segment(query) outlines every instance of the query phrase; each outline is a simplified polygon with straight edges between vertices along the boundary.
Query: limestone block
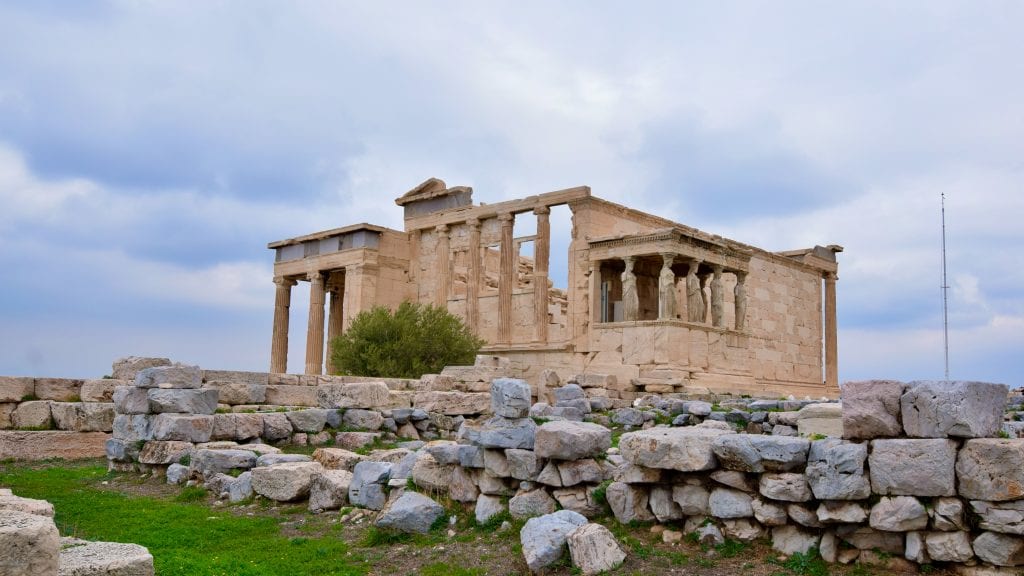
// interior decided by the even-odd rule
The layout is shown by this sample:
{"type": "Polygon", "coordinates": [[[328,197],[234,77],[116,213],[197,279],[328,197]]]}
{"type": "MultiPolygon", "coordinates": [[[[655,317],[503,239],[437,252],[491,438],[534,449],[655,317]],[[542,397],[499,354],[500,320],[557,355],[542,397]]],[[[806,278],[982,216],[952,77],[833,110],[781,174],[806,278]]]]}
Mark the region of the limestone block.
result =
{"type": "Polygon", "coordinates": [[[446,491],[451,482],[452,472],[455,466],[451,465],[440,465],[429,453],[422,453],[417,458],[412,470],[412,478],[416,485],[426,490],[441,491],[446,491]]]}
{"type": "Polygon", "coordinates": [[[146,415],[129,415],[119,414],[114,417],[113,428],[113,437],[128,442],[147,440],[152,439],[152,416],[146,415]]]}
{"type": "Polygon", "coordinates": [[[610,374],[578,374],[571,377],[568,382],[577,384],[583,388],[595,388],[614,389],[617,385],[617,376],[610,374]]]}
{"type": "Polygon", "coordinates": [[[206,386],[209,388],[217,389],[219,393],[218,400],[221,403],[231,405],[262,404],[266,402],[267,384],[254,384],[243,382],[207,381],[206,386]]]}
{"type": "Polygon", "coordinates": [[[80,389],[80,399],[84,402],[98,402],[107,403],[112,402],[113,394],[116,387],[121,386],[131,386],[131,381],[108,379],[85,380],[80,389]]]}
{"type": "Polygon", "coordinates": [[[972,500],[970,504],[973,512],[979,517],[978,528],[997,532],[1024,536],[1024,500],[1020,500],[1008,502],[991,502],[972,500]]]}
{"type": "Polygon", "coordinates": [[[338,432],[335,436],[335,441],[337,445],[345,449],[352,450],[356,450],[370,445],[382,438],[383,434],[379,432],[338,432]]]}
{"type": "Polygon", "coordinates": [[[34,395],[41,400],[47,400],[67,402],[74,402],[80,400],[81,387],[84,381],[80,380],[56,378],[35,378],[34,395]]]}
{"type": "Polygon", "coordinates": [[[188,480],[189,474],[189,467],[178,463],[172,463],[167,467],[166,474],[166,480],[168,484],[177,485],[183,484],[188,480]]]}
{"type": "Polygon", "coordinates": [[[803,474],[791,473],[766,473],[761,475],[759,487],[759,492],[764,496],[771,499],[792,502],[808,502],[813,496],[807,481],[807,477],[803,474]]]}
{"type": "Polygon", "coordinates": [[[797,415],[797,425],[798,433],[804,436],[823,435],[838,438],[843,438],[842,404],[834,403],[818,403],[807,405],[801,408],[797,415]]]}
{"type": "Polygon", "coordinates": [[[986,438],[966,441],[959,453],[956,464],[956,471],[960,495],[965,498],[975,500],[999,501],[1014,500],[1024,497],[1024,439],[992,439],[986,438]]]}
{"type": "Polygon", "coordinates": [[[836,535],[845,542],[860,550],[876,550],[892,554],[903,554],[905,550],[903,533],[878,531],[867,526],[850,524],[852,525],[841,525],[836,528],[836,535]]]}
{"type": "Polygon", "coordinates": [[[581,422],[566,421],[546,422],[536,429],[534,448],[538,457],[565,460],[573,460],[591,457],[604,454],[611,445],[611,430],[597,424],[581,422]]]}
{"type": "Polygon", "coordinates": [[[959,498],[937,498],[932,501],[932,505],[928,512],[932,520],[932,529],[942,531],[949,531],[964,530],[968,529],[965,519],[965,515],[964,504],[959,498]]]}
{"type": "Polygon", "coordinates": [[[577,567],[584,576],[591,576],[613,570],[622,564],[626,557],[624,550],[609,530],[600,524],[590,523],[579,527],[568,534],[567,543],[573,565],[577,567]]]}
{"type": "Polygon", "coordinates": [[[511,418],[524,418],[528,416],[531,403],[531,391],[529,385],[525,380],[509,378],[497,378],[492,381],[490,389],[491,401],[491,411],[496,415],[511,418]]]}
{"type": "Polygon", "coordinates": [[[143,388],[190,389],[202,387],[202,370],[197,366],[191,366],[180,364],[175,364],[168,366],[160,366],[145,368],[137,372],[135,379],[135,386],[143,388]]]}
{"type": "Polygon", "coordinates": [[[450,465],[459,464],[459,456],[462,446],[450,441],[433,441],[422,448],[432,456],[439,464],[446,465],[450,465]]]}
{"type": "Polygon", "coordinates": [[[709,505],[710,515],[715,518],[728,519],[749,517],[753,516],[752,499],[749,494],[741,491],[725,488],[715,488],[711,493],[709,499],[709,505]]]}
{"type": "Polygon", "coordinates": [[[267,404],[281,406],[306,406],[313,407],[318,406],[319,399],[318,394],[319,387],[315,387],[294,385],[268,385],[264,392],[265,400],[267,404]]]}
{"type": "Polygon", "coordinates": [[[33,499],[16,496],[12,494],[0,493],[0,512],[19,512],[29,514],[33,514],[52,518],[54,515],[54,509],[52,504],[44,500],[33,499]]]}
{"type": "Polygon", "coordinates": [[[802,438],[745,434],[721,435],[714,440],[713,449],[721,467],[742,472],[763,472],[768,471],[783,472],[802,468],[807,460],[810,442],[802,438]]]}
{"type": "Polygon", "coordinates": [[[711,479],[720,484],[739,490],[747,492],[756,492],[758,489],[758,484],[756,480],[751,478],[751,476],[738,471],[730,470],[720,470],[713,471],[709,476],[711,479]]]}
{"type": "Polygon", "coordinates": [[[573,461],[552,461],[557,467],[562,487],[570,487],[582,483],[601,483],[604,479],[604,472],[601,466],[593,459],[582,459],[573,461]]]}
{"type": "Polygon", "coordinates": [[[0,376],[0,402],[7,403],[17,403],[34,396],[34,379],[30,377],[16,377],[0,376]]]}
{"type": "Polygon", "coordinates": [[[122,462],[132,462],[137,459],[140,449],[139,442],[133,441],[126,441],[116,438],[111,438],[105,442],[105,450],[107,458],[110,460],[122,462]]]}
{"type": "Polygon", "coordinates": [[[416,492],[406,491],[396,499],[387,504],[376,521],[378,527],[405,533],[416,533],[425,534],[429,531],[433,523],[444,515],[444,508],[432,499],[416,492]]]}
{"type": "Polygon", "coordinates": [[[413,406],[431,412],[437,412],[448,415],[468,415],[485,414],[490,411],[491,403],[491,395],[487,393],[472,393],[453,391],[446,392],[438,391],[416,392],[413,399],[413,406]]]}
{"type": "Polygon", "coordinates": [[[13,427],[12,416],[14,411],[17,407],[18,403],[0,403],[0,429],[4,429],[13,427]]]}
{"type": "Polygon", "coordinates": [[[772,548],[784,554],[790,555],[798,553],[805,554],[811,549],[817,547],[820,541],[819,535],[806,532],[797,527],[790,525],[779,526],[772,529],[772,548]]]}
{"type": "Polygon", "coordinates": [[[806,471],[808,482],[815,498],[822,500],[855,500],[869,498],[871,490],[868,477],[864,469],[864,464],[867,457],[867,443],[860,444],[831,438],[817,441],[811,444],[806,471]]]}
{"type": "Polygon", "coordinates": [[[484,468],[491,476],[506,478],[511,477],[508,459],[503,450],[484,449],[484,468]]]}
{"type": "Polygon", "coordinates": [[[385,408],[389,401],[389,389],[385,382],[356,382],[358,383],[334,384],[326,384],[317,386],[316,390],[318,405],[323,408],[349,408],[378,409],[385,408]]]}
{"type": "Polygon", "coordinates": [[[686,516],[704,516],[710,514],[710,492],[701,485],[678,484],[672,487],[672,499],[679,507],[682,514],[686,516]]]}
{"type": "Polygon", "coordinates": [[[249,471],[241,473],[233,482],[227,485],[228,499],[231,503],[238,503],[254,497],[254,491],[252,487],[252,473],[249,471]]]}
{"type": "Polygon", "coordinates": [[[339,509],[347,504],[349,487],[353,476],[351,472],[344,470],[325,470],[313,475],[311,479],[309,503],[309,510],[313,512],[339,509]]]}
{"type": "Polygon", "coordinates": [[[308,409],[290,411],[285,414],[289,421],[292,427],[296,432],[317,433],[325,428],[327,417],[327,410],[319,408],[310,408],[308,409]]]}
{"type": "Polygon", "coordinates": [[[212,450],[208,449],[197,449],[191,456],[189,466],[191,471],[196,471],[204,477],[210,477],[219,473],[227,474],[234,470],[247,470],[256,466],[257,458],[253,452],[247,450],[237,449],[212,450]]]}
{"type": "Polygon", "coordinates": [[[287,439],[291,436],[293,429],[290,421],[284,413],[268,413],[263,415],[263,427],[262,438],[269,441],[275,441],[287,439]]]}
{"type": "Polygon", "coordinates": [[[175,441],[148,441],[141,449],[138,456],[138,462],[151,465],[168,465],[172,463],[180,462],[182,458],[192,453],[193,448],[193,444],[189,442],[175,441]]]}
{"type": "Polygon", "coordinates": [[[20,403],[12,413],[11,418],[12,423],[15,428],[27,428],[48,429],[52,426],[51,407],[51,402],[47,400],[29,401],[20,403]]]}
{"type": "Polygon", "coordinates": [[[117,414],[149,414],[149,398],[147,389],[137,388],[133,386],[116,386],[112,395],[112,399],[117,414]]]}
{"type": "Polygon", "coordinates": [[[816,510],[816,515],[819,522],[826,523],[842,523],[853,524],[860,523],[868,518],[867,513],[861,505],[852,502],[844,501],[827,501],[821,503],[816,510]]]}
{"type": "Polygon", "coordinates": [[[669,486],[654,486],[650,488],[649,501],[649,505],[652,512],[660,523],[683,519],[684,515],[680,505],[673,500],[673,487],[669,486]]]}
{"type": "Polygon", "coordinates": [[[930,563],[930,559],[927,554],[927,550],[924,540],[924,533],[920,532],[910,532],[906,534],[904,558],[913,562],[920,564],[925,564],[930,563]]]}
{"type": "Polygon", "coordinates": [[[0,574],[7,576],[56,576],[58,572],[58,560],[60,549],[59,533],[51,517],[12,511],[0,515],[0,550],[4,550],[0,557],[0,574]]]}
{"type": "Polygon", "coordinates": [[[269,374],[262,372],[228,371],[222,370],[203,370],[203,381],[208,383],[215,382],[219,382],[235,384],[266,385],[269,383],[269,374]]]}
{"type": "Polygon", "coordinates": [[[811,528],[820,528],[823,526],[817,515],[816,510],[800,504],[794,503],[786,505],[787,514],[792,520],[801,526],[811,528]]]}
{"type": "Polygon", "coordinates": [[[932,532],[925,535],[925,542],[928,554],[932,561],[949,562],[966,562],[974,558],[974,554],[969,533],[962,531],[954,532],[932,532]]]}
{"type": "Polygon", "coordinates": [[[256,459],[254,467],[267,467],[282,463],[305,462],[312,462],[312,457],[300,454],[272,453],[259,455],[256,459]]]}
{"type": "Polygon", "coordinates": [[[893,532],[904,532],[920,530],[927,528],[928,520],[928,513],[924,506],[918,499],[911,496],[895,496],[893,497],[883,497],[871,509],[869,521],[870,526],[877,530],[893,532]]]}
{"type": "Polygon", "coordinates": [[[151,426],[152,438],[156,440],[177,440],[189,442],[208,442],[212,434],[213,426],[213,415],[157,414],[153,419],[151,426]]]}
{"type": "Polygon", "coordinates": [[[889,380],[850,381],[842,385],[842,413],[844,437],[854,439],[871,439],[881,437],[900,437],[903,431],[900,410],[901,397],[905,390],[905,383],[889,380]]]}
{"type": "Polygon", "coordinates": [[[509,500],[509,512],[512,517],[522,519],[534,517],[552,513],[556,510],[556,501],[542,488],[538,488],[533,490],[519,492],[509,500]]]}
{"type": "Polygon", "coordinates": [[[253,489],[256,493],[276,501],[293,501],[308,496],[314,475],[323,472],[323,468],[318,462],[287,462],[269,466],[252,468],[252,483],[253,489]]]}
{"type": "Polygon", "coordinates": [[[505,511],[505,505],[500,497],[491,495],[481,494],[476,502],[475,511],[475,518],[478,524],[482,524],[495,515],[505,511]]]}
{"type": "Polygon", "coordinates": [[[977,382],[916,381],[909,384],[901,399],[901,412],[904,430],[909,437],[936,438],[955,437],[978,438],[995,436],[1000,428],[1008,390],[1007,385],[977,382]]]}
{"type": "Polygon", "coordinates": [[[557,463],[553,461],[549,461],[544,467],[538,475],[537,482],[549,486],[558,487],[562,487],[562,482],[560,472],[559,474],[557,463]]]}
{"type": "Polygon", "coordinates": [[[382,509],[386,500],[386,494],[384,488],[388,481],[392,464],[381,462],[363,461],[356,464],[353,470],[353,477],[350,484],[348,498],[351,505],[376,510],[382,509]]]}
{"type": "Polygon", "coordinates": [[[157,388],[148,390],[149,411],[153,413],[168,413],[212,415],[216,411],[218,394],[216,389],[164,389],[157,388]]]}
{"type": "Polygon", "coordinates": [[[754,498],[751,503],[753,514],[757,521],[766,526],[781,526],[787,524],[789,517],[786,508],[779,504],[757,498],[754,498]]]}
{"type": "Polygon", "coordinates": [[[566,509],[546,515],[529,519],[520,531],[520,539],[523,552],[528,567],[532,572],[536,572],[553,564],[559,560],[565,552],[568,535],[578,527],[588,524],[586,518],[579,514],[566,509]]]}
{"type": "Polygon", "coordinates": [[[473,469],[468,469],[457,466],[453,466],[451,481],[449,488],[449,497],[453,500],[459,502],[475,502],[480,495],[478,486],[477,471],[473,469]]]}
{"type": "Polygon", "coordinates": [[[868,458],[868,465],[872,492],[882,495],[955,496],[955,482],[956,442],[945,439],[879,439],[871,441],[871,452],[868,458]]]}
{"type": "Polygon", "coordinates": [[[509,474],[511,477],[519,480],[534,481],[540,472],[542,460],[538,458],[536,452],[530,450],[516,449],[507,449],[505,453],[508,464],[509,474]]]}
{"type": "Polygon", "coordinates": [[[735,432],[727,430],[699,427],[688,427],[676,428],[656,427],[650,429],[627,433],[620,437],[619,448],[624,459],[630,463],[651,468],[671,469],[681,471],[699,471],[712,469],[718,464],[712,446],[717,437],[735,432]]]}
{"type": "MultiPolygon", "coordinates": [[[[369,453],[366,458],[367,460],[387,462],[397,464],[406,459],[409,455],[418,454],[408,449],[402,448],[395,448],[393,449],[386,449],[374,450],[369,453]]],[[[392,474],[396,471],[393,467],[392,474]]],[[[412,464],[410,463],[410,471],[412,464]]]]}
{"type": "MultiPolygon", "coordinates": [[[[647,483],[657,483],[662,481],[664,470],[639,466],[624,461],[620,455],[613,455],[618,461],[612,468],[612,476],[614,480],[630,484],[647,483]]],[[[608,464],[612,463],[613,459],[609,457],[608,464]]]]}
{"type": "Polygon", "coordinates": [[[631,485],[619,482],[614,482],[606,489],[606,497],[614,515],[619,522],[624,524],[634,521],[644,522],[653,521],[655,517],[648,508],[649,496],[647,490],[635,485],[631,485]]]}
{"type": "Polygon", "coordinates": [[[167,358],[157,358],[129,356],[115,360],[112,365],[112,379],[134,381],[139,371],[148,368],[162,366],[171,366],[171,361],[167,358]]]}
{"type": "Polygon", "coordinates": [[[347,409],[342,415],[342,425],[347,427],[365,430],[375,431],[380,429],[383,424],[384,419],[380,412],[371,410],[357,409],[347,409]]]}
{"type": "Polygon", "coordinates": [[[82,432],[108,432],[112,431],[115,413],[113,403],[52,402],[50,406],[54,424],[57,429],[82,432]]]}
{"type": "Polygon", "coordinates": [[[973,550],[980,560],[999,566],[1019,566],[1024,565],[1024,539],[1004,534],[993,532],[984,532],[973,540],[973,550]]]}
{"type": "Polygon", "coordinates": [[[533,420],[528,418],[510,419],[499,416],[495,416],[485,421],[478,429],[469,433],[468,439],[472,440],[480,446],[486,448],[497,448],[504,449],[508,448],[533,449],[537,427],[533,420]]]}

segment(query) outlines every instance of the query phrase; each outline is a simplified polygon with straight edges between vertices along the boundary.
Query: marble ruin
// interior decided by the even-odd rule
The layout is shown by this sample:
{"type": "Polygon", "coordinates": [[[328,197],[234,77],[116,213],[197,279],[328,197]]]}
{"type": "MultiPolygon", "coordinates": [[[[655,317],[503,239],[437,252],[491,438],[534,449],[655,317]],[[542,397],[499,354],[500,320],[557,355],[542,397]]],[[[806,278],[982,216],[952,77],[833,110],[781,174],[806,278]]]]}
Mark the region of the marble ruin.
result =
{"type": "Polygon", "coordinates": [[[563,379],[576,372],[616,375],[621,388],[610,393],[627,401],[640,392],[664,393],[701,391],[838,397],[836,309],[837,245],[782,252],[770,252],[597,198],[584,186],[499,203],[473,205],[471,187],[451,187],[433,177],[395,200],[404,209],[405,231],[362,223],[269,243],[275,253],[274,280],[277,286],[269,372],[286,374],[291,291],[299,282],[309,282],[310,295],[304,373],[336,373],[324,348],[358,313],[376,305],[397,306],[403,299],[439,305],[464,318],[473,331],[489,343],[484,352],[505,357],[522,368],[521,377],[533,380],[545,369],[557,370],[563,379]],[[567,205],[573,217],[567,264],[568,289],[555,288],[550,280],[551,209],[567,205]],[[536,234],[515,237],[514,224],[520,218],[536,218],[536,234]]]}

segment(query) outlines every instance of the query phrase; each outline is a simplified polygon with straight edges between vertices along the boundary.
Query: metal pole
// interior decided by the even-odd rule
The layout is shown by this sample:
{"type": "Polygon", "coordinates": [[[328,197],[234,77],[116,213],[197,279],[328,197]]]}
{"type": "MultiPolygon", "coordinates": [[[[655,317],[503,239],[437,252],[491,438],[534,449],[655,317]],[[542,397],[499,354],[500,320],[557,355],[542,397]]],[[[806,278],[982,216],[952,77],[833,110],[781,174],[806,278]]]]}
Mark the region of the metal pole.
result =
{"type": "Polygon", "coordinates": [[[945,198],[944,193],[941,193],[942,238],[942,284],[943,304],[944,338],[945,380],[949,382],[949,350],[948,327],[948,291],[946,257],[946,235],[944,202],[945,198]]]}

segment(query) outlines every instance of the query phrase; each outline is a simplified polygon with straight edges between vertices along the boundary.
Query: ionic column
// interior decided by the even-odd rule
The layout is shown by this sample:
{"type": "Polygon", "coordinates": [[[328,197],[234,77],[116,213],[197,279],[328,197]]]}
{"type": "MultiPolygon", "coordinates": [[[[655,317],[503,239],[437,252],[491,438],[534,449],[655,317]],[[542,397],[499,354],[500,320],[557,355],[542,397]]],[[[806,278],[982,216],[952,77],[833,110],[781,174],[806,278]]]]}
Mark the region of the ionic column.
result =
{"type": "Polygon", "coordinates": [[[447,225],[441,224],[434,229],[437,236],[437,283],[435,291],[435,302],[437,306],[447,309],[447,304],[450,288],[450,246],[449,229],[447,225]]]}
{"type": "Polygon", "coordinates": [[[825,383],[828,387],[838,389],[838,367],[837,314],[836,289],[837,273],[829,272],[824,275],[825,285],[825,383]]]}
{"type": "Polygon", "coordinates": [[[714,327],[724,328],[724,286],[722,277],[723,271],[723,265],[712,265],[713,273],[713,278],[711,281],[711,301],[712,323],[714,327]]]}
{"type": "Polygon", "coordinates": [[[534,252],[534,342],[548,342],[548,278],[550,251],[550,224],[549,220],[550,208],[546,206],[540,206],[534,209],[534,213],[537,217],[537,229],[534,252]]]}
{"type": "Polygon", "coordinates": [[[500,265],[498,287],[499,312],[498,325],[498,342],[506,344],[511,342],[511,327],[512,293],[514,284],[515,272],[515,258],[513,242],[513,236],[514,214],[504,213],[498,216],[501,226],[501,236],[499,254],[500,265]]]}
{"type": "Polygon", "coordinates": [[[480,221],[474,217],[466,222],[469,230],[469,245],[467,254],[468,262],[467,295],[467,318],[469,327],[474,334],[478,333],[479,321],[479,297],[481,268],[480,245],[481,236],[480,221]]]}
{"type": "Polygon", "coordinates": [[[330,295],[327,338],[328,346],[326,362],[328,374],[335,374],[337,369],[333,361],[333,355],[331,351],[331,343],[342,333],[344,324],[344,273],[340,271],[331,273],[328,291],[330,295]]]}
{"type": "Polygon", "coordinates": [[[673,319],[675,315],[676,302],[675,275],[671,268],[675,255],[671,253],[662,253],[663,265],[659,277],[659,320],[673,319]]]}
{"type": "Polygon", "coordinates": [[[282,277],[277,277],[273,279],[276,286],[273,325],[270,369],[270,373],[286,373],[287,369],[288,341],[290,305],[291,288],[298,283],[294,280],[282,277]]]}
{"type": "Polygon", "coordinates": [[[310,286],[310,300],[306,347],[306,361],[305,374],[322,374],[323,370],[324,336],[324,306],[325,296],[323,274],[319,272],[309,273],[310,286]]]}
{"type": "Polygon", "coordinates": [[[627,256],[623,259],[625,264],[625,269],[621,276],[623,308],[623,321],[634,321],[638,320],[639,314],[639,299],[636,282],[636,277],[633,271],[635,260],[635,256],[627,256]]]}
{"type": "Polygon", "coordinates": [[[735,272],[737,282],[734,288],[735,329],[737,331],[741,331],[745,329],[745,320],[747,305],[746,296],[745,279],[748,273],[740,271],[735,272]]]}

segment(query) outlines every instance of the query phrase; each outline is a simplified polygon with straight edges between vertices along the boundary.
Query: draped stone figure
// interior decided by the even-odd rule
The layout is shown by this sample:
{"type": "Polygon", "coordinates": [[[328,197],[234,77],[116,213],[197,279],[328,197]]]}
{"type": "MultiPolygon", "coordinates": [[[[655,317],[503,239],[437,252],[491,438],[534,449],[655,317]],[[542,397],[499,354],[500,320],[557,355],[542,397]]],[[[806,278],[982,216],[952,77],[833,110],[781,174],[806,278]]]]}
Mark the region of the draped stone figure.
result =
{"type": "Polygon", "coordinates": [[[625,263],[625,271],[621,274],[623,309],[623,319],[626,321],[634,321],[638,319],[639,313],[639,300],[636,282],[636,277],[633,271],[634,257],[630,256],[624,259],[625,263]]]}
{"type": "Polygon", "coordinates": [[[703,313],[700,322],[707,323],[707,316],[710,309],[710,305],[707,290],[707,288],[711,273],[706,273],[700,276],[700,293],[703,305],[703,313]]]}
{"type": "Polygon", "coordinates": [[[745,318],[747,305],[745,283],[746,273],[742,272],[736,272],[737,282],[734,288],[735,326],[735,330],[740,331],[745,329],[745,318]]]}
{"type": "Polygon", "coordinates": [[[675,274],[671,268],[675,255],[670,254],[663,254],[663,266],[660,273],[659,280],[659,319],[671,319],[675,317],[676,302],[675,279],[675,274]]]}
{"type": "Polygon", "coordinates": [[[713,268],[713,277],[711,281],[711,306],[712,324],[716,327],[724,327],[724,288],[722,276],[723,271],[723,267],[716,264],[713,268]]]}
{"type": "Polygon", "coordinates": [[[697,275],[698,261],[690,262],[690,264],[686,279],[687,295],[687,319],[691,322],[704,322],[705,314],[704,299],[702,295],[701,282],[697,275]]]}

